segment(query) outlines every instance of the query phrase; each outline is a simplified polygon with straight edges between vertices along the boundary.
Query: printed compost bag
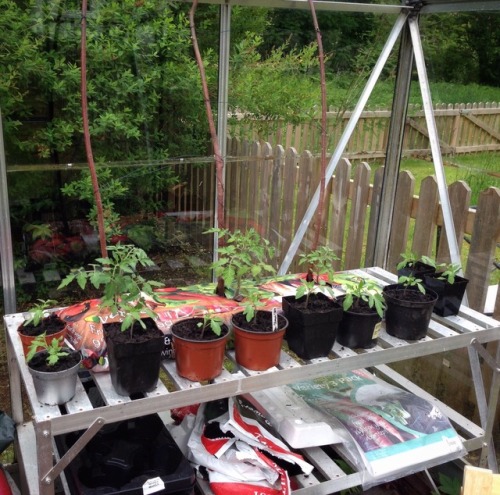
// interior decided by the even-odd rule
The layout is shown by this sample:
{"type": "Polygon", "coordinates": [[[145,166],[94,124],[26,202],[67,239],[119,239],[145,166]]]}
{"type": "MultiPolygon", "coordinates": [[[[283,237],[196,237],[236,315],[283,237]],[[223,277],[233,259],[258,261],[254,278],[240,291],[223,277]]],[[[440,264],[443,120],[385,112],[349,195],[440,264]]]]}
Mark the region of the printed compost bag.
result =
{"type": "Polygon", "coordinates": [[[198,410],[194,426],[187,444],[189,459],[201,470],[206,470],[210,486],[215,495],[232,495],[236,492],[240,495],[290,495],[290,482],[289,475],[301,473],[309,474],[313,468],[299,455],[293,452],[280,440],[270,424],[256,407],[245,397],[239,396],[201,405],[198,410]]]}
{"type": "MultiPolygon", "coordinates": [[[[222,297],[215,295],[215,284],[195,285],[182,288],[166,288],[155,290],[153,297],[145,296],[148,305],[158,316],[157,324],[159,328],[165,335],[165,346],[162,355],[162,359],[174,359],[170,330],[173,323],[182,318],[201,316],[208,311],[215,311],[228,321],[233,313],[243,309],[242,305],[231,298],[231,291],[227,291],[227,297],[222,297]]],[[[103,335],[103,323],[120,322],[124,319],[124,314],[112,314],[107,310],[99,307],[99,299],[93,299],[76,304],[60,311],[59,315],[68,325],[67,339],[74,347],[82,352],[84,366],[96,372],[109,370],[106,354],[106,347],[103,335]]],[[[300,277],[304,275],[291,275],[268,281],[260,287],[263,291],[267,291],[272,295],[281,296],[295,291],[295,287],[300,284],[300,277]]],[[[275,307],[282,307],[279,298],[266,305],[266,310],[275,307]]]]}
{"type": "MultiPolygon", "coordinates": [[[[161,359],[171,359],[175,356],[172,346],[170,329],[173,323],[179,319],[194,316],[200,316],[209,311],[220,313],[223,318],[242,308],[236,301],[214,295],[213,287],[210,293],[203,292],[201,285],[194,288],[168,288],[155,291],[154,297],[144,296],[148,305],[158,316],[157,326],[165,334],[165,344],[161,359]]],[[[95,371],[108,371],[105,342],[103,334],[103,323],[123,321],[124,314],[111,314],[108,309],[99,308],[99,299],[93,299],[71,306],[60,311],[59,316],[68,324],[67,338],[71,345],[82,352],[84,366],[95,371]]]]}
{"type": "Polygon", "coordinates": [[[339,423],[348,431],[355,443],[360,458],[367,471],[365,486],[372,481],[378,482],[395,478],[396,476],[409,474],[429,465],[446,462],[464,455],[465,450],[459,437],[446,416],[445,417],[436,405],[414,394],[392,385],[364,370],[355,370],[350,372],[331,375],[313,380],[293,384],[288,386],[312,407],[320,411],[337,427],[339,423]]]}

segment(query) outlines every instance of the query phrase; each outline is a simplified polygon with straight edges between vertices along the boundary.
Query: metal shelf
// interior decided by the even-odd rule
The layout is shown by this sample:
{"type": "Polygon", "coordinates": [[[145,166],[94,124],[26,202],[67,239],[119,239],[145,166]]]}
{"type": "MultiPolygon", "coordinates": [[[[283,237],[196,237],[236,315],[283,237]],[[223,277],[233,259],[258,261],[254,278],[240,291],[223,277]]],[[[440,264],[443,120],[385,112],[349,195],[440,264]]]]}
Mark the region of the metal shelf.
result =
{"type": "MultiPolygon", "coordinates": [[[[370,350],[354,351],[335,343],[329,357],[303,362],[299,362],[283,351],[279,365],[264,372],[254,372],[238,367],[231,352],[226,355],[233,363],[233,373],[226,370],[212,383],[205,385],[188,381],[178,376],[173,361],[163,361],[162,366],[176,390],[170,391],[159,381],[157,389],[145,397],[135,400],[115,394],[108,373],[91,374],[105,404],[94,408],[82,382],[78,384],[77,394],[73,400],[61,407],[42,406],[38,403],[31,377],[26,367],[17,329],[23,318],[22,314],[4,315],[11,384],[13,417],[17,424],[19,434],[16,448],[25,485],[23,493],[54,494],[54,482],[69,459],[58,462],[54,461],[52,444],[53,436],[87,428],[90,436],[104,424],[216,399],[247,393],[354,369],[373,367],[379,373],[416,394],[433,401],[437,400],[390,368],[388,364],[412,358],[463,348],[469,348],[474,385],[480,399],[485,395],[478,355],[485,352],[481,344],[500,340],[500,322],[462,306],[459,315],[445,318],[433,316],[427,337],[417,342],[404,341],[390,336],[382,328],[377,346],[370,350]],[[21,391],[22,385],[26,391],[33,413],[31,420],[25,424],[22,414],[21,391]]],[[[479,409],[484,410],[483,423],[480,427],[444,404],[439,404],[459,432],[468,451],[482,449],[482,460],[491,467],[496,461],[491,444],[492,425],[500,386],[499,369],[500,355],[490,359],[496,367],[489,396],[490,404],[479,404],[479,409]]],[[[345,474],[321,448],[305,449],[304,454],[316,468],[311,476],[297,478],[297,494],[327,494],[360,484],[362,477],[361,473],[345,474]]],[[[394,275],[376,268],[351,271],[375,279],[382,285],[394,282],[394,275]]]]}

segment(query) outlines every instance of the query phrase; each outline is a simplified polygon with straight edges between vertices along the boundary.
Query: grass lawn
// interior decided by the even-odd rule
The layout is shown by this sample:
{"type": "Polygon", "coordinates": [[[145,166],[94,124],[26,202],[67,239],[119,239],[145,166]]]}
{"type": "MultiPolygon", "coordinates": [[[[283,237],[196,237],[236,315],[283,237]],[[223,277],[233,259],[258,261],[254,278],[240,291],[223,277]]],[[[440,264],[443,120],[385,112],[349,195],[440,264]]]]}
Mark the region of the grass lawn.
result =
{"type": "MultiPolygon", "coordinates": [[[[445,166],[446,183],[449,185],[459,180],[463,180],[470,186],[472,191],[471,200],[471,205],[476,205],[480,192],[492,186],[500,188],[500,153],[479,153],[477,154],[451,156],[443,156],[443,162],[445,166]]],[[[401,165],[401,170],[407,170],[411,172],[415,178],[415,194],[419,195],[420,185],[423,179],[435,173],[432,161],[414,158],[403,158],[401,165]]],[[[382,165],[382,162],[374,162],[369,164],[374,171],[382,165]]]]}

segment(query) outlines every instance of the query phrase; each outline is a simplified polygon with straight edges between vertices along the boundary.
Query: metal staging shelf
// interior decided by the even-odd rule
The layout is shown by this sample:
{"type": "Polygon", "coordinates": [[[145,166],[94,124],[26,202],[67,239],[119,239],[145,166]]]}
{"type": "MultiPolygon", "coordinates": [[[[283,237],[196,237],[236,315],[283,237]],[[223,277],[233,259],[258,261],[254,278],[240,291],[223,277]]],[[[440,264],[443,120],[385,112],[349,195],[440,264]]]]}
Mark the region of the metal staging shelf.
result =
{"type": "MultiPolygon", "coordinates": [[[[156,390],[143,398],[134,400],[115,394],[108,373],[96,373],[92,376],[106,405],[94,408],[83,384],[79,381],[75,398],[63,407],[42,406],[38,403],[31,377],[26,367],[17,329],[23,318],[21,313],[5,315],[7,351],[9,365],[13,415],[18,431],[16,451],[24,484],[23,493],[55,494],[55,481],[65,467],[78,452],[72,450],[59,462],[53,458],[53,436],[87,428],[85,436],[89,439],[105,424],[188,405],[250,392],[359,368],[373,368],[378,374],[427,399],[436,401],[455,426],[468,451],[481,449],[481,463],[496,471],[496,460],[491,438],[500,385],[500,350],[494,358],[486,352],[482,344],[500,340],[500,322],[463,306],[458,316],[444,318],[434,315],[426,338],[416,342],[403,341],[390,336],[382,328],[376,348],[356,351],[335,344],[329,357],[300,363],[283,351],[279,367],[262,372],[253,372],[234,366],[235,372],[224,371],[213,383],[205,385],[188,381],[178,376],[173,361],[164,361],[162,366],[177,390],[169,392],[160,380],[156,390]],[[388,364],[408,359],[440,353],[468,347],[471,367],[481,420],[480,426],[439,401],[391,369],[388,364]],[[479,359],[480,355],[494,371],[487,404],[479,359]],[[31,420],[24,422],[21,388],[24,387],[33,412],[31,420]]],[[[298,477],[296,495],[309,494],[327,494],[360,484],[363,473],[345,474],[322,448],[306,449],[303,453],[316,468],[312,475],[298,477]]],[[[395,282],[395,276],[377,267],[352,271],[375,279],[382,285],[395,282]]],[[[234,360],[233,353],[228,353],[228,358],[234,360]]],[[[63,489],[65,484],[61,475],[63,489]]]]}

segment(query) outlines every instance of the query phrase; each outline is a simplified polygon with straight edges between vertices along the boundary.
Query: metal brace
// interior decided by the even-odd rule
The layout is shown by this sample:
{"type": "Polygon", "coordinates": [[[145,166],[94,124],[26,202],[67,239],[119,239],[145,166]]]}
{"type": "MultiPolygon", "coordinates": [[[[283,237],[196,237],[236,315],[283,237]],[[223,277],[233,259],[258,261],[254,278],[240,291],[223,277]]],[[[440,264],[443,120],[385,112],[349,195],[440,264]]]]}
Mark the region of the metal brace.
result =
{"type": "Polygon", "coordinates": [[[471,340],[471,345],[476,351],[484,360],[492,370],[495,373],[500,373],[500,363],[497,363],[494,359],[486,350],[480,342],[475,338],[471,340]]]}
{"type": "Polygon", "coordinates": [[[424,5],[424,1],[422,0],[407,0],[404,2],[407,7],[411,7],[412,9],[410,13],[409,12],[409,17],[413,17],[417,16],[424,5]]]}
{"type": "Polygon", "coordinates": [[[98,432],[104,425],[106,421],[103,417],[98,417],[72,446],[68,450],[53,467],[43,476],[42,481],[48,485],[52,484],[56,478],[60,475],[63,470],[83,449],[88,443],[98,432]]]}

